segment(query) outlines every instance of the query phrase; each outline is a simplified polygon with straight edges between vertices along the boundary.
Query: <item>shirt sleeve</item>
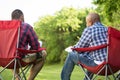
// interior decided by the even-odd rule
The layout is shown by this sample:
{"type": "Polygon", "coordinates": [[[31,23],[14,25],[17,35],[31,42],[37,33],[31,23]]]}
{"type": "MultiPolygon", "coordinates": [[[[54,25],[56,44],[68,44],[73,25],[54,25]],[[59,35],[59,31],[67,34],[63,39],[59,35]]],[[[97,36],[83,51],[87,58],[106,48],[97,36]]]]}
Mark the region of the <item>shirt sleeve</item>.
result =
{"type": "Polygon", "coordinates": [[[74,46],[74,48],[78,48],[83,47],[81,48],[88,47],[91,40],[91,30],[88,26],[83,32],[80,39],[79,40],[74,46]]]}
{"type": "Polygon", "coordinates": [[[36,50],[40,48],[40,43],[38,42],[38,38],[35,32],[31,26],[30,26],[28,30],[28,39],[29,37],[28,42],[31,48],[29,49],[35,49],[36,50]]]}

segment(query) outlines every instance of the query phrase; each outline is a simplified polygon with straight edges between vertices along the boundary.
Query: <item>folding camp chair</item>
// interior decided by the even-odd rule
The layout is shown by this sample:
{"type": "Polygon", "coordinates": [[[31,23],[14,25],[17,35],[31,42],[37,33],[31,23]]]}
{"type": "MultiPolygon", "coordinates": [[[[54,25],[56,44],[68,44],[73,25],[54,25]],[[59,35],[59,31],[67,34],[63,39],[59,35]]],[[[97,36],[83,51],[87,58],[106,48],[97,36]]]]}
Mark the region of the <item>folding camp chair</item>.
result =
{"type": "MultiPolygon", "coordinates": [[[[20,29],[21,22],[17,20],[3,20],[5,21],[0,21],[0,66],[2,66],[3,67],[1,71],[0,70],[0,74],[6,69],[14,69],[13,77],[12,80],[15,80],[16,76],[15,73],[17,68],[19,68],[21,72],[18,74],[20,77],[20,79],[18,80],[26,80],[26,76],[25,75],[26,73],[24,72],[26,68],[25,66],[29,65],[30,63],[23,62],[21,56],[19,56],[19,53],[28,54],[42,52],[40,51],[45,50],[45,48],[41,48],[37,50],[26,50],[18,48],[19,44],[18,45],[19,41],[20,29]]],[[[10,78],[9,80],[11,80],[10,78]]]]}
{"type": "MultiPolygon", "coordinates": [[[[97,79],[95,78],[99,75],[105,76],[105,80],[111,80],[109,76],[110,75],[114,76],[112,78],[112,80],[117,80],[115,73],[120,70],[120,31],[116,30],[115,28],[109,27],[108,28],[108,44],[104,44],[99,46],[84,48],[74,48],[72,49],[78,52],[88,51],[92,51],[100,49],[107,47],[107,53],[106,60],[102,63],[99,65],[94,67],[90,67],[85,65],[80,62],[78,64],[82,69],[85,73],[85,70],[83,69],[86,69],[91,72],[95,74],[96,74],[93,78],[92,80],[97,79]]],[[[90,80],[90,79],[86,73],[85,74],[88,79],[89,80],[90,80]]],[[[120,80],[119,78],[118,80],[120,80]]]]}

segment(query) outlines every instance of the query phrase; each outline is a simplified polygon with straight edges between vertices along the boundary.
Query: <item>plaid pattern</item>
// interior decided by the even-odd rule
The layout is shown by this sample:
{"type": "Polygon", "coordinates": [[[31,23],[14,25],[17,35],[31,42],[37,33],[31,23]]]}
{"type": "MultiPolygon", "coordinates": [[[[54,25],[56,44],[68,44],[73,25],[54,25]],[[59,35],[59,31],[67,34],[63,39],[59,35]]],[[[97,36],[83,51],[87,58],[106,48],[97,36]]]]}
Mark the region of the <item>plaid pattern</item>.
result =
{"type": "Polygon", "coordinates": [[[38,38],[32,27],[31,25],[30,27],[30,25],[26,23],[22,23],[22,24],[20,28],[20,35],[19,44],[19,48],[27,49],[28,47],[28,43],[31,47],[31,49],[37,50],[40,46],[39,41],[38,43],[38,38]]]}
{"type": "MultiPolygon", "coordinates": [[[[107,27],[103,26],[100,22],[98,22],[93,25],[89,27],[85,28],[85,30],[84,30],[82,35],[79,41],[74,47],[76,48],[83,47],[81,48],[88,47],[96,46],[107,43],[107,27]]],[[[101,61],[105,60],[107,51],[107,48],[105,48],[98,50],[89,52],[85,52],[82,54],[80,55],[83,55],[89,58],[89,59],[93,59],[97,61],[101,61]],[[84,54],[85,53],[87,54],[84,54]]]]}

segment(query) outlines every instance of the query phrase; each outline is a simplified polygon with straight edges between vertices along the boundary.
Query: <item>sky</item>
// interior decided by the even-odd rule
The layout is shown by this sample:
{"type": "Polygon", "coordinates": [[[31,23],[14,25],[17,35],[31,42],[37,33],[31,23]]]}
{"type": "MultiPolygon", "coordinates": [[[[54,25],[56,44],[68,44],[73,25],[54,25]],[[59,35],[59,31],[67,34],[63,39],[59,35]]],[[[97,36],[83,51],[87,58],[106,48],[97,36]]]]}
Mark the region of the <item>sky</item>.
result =
{"type": "Polygon", "coordinates": [[[92,0],[1,0],[0,3],[0,20],[10,20],[11,18],[11,12],[16,9],[19,9],[23,11],[25,19],[25,23],[26,22],[32,25],[33,26],[35,22],[40,18],[38,17],[44,16],[50,14],[48,15],[53,15],[56,11],[60,11],[63,7],[67,7],[82,8],[89,8],[94,6],[95,5],[91,4],[92,0]]]}

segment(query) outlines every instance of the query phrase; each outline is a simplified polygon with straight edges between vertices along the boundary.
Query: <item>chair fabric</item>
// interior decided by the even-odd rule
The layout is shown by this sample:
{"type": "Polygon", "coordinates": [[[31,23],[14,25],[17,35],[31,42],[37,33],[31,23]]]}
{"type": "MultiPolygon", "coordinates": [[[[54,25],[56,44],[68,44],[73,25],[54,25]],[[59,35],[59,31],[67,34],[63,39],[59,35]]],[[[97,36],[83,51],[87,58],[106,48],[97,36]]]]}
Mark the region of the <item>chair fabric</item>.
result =
{"type": "Polygon", "coordinates": [[[108,64],[110,64],[110,65],[120,69],[120,31],[117,30],[113,28],[109,28],[108,32],[109,34],[109,42],[108,55],[109,53],[108,58],[108,64]]]}
{"type": "Polygon", "coordinates": [[[11,58],[15,56],[15,52],[17,47],[12,45],[17,45],[17,41],[18,35],[17,36],[18,32],[17,34],[18,30],[19,26],[20,26],[20,22],[14,21],[10,22],[12,21],[0,21],[0,39],[1,37],[0,42],[0,57],[3,58],[11,58]]]}
{"type": "Polygon", "coordinates": [[[16,47],[17,43],[18,37],[18,29],[20,26],[21,22],[19,21],[13,20],[15,21],[11,21],[7,20],[9,21],[0,21],[0,39],[1,37],[0,42],[0,65],[4,67],[5,65],[6,67],[6,63],[7,64],[15,57],[17,45],[16,47]]]}
{"type": "MultiPolygon", "coordinates": [[[[120,56],[120,31],[115,29],[116,28],[108,27],[108,44],[104,44],[99,46],[84,48],[71,48],[74,50],[78,52],[88,51],[92,51],[100,49],[107,47],[108,51],[107,55],[108,54],[106,61],[105,61],[101,64],[97,66],[91,67],[85,65],[79,62],[77,63],[79,64],[83,67],[90,71],[90,72],[94,72],[92,73],[97,74],[101,69],[101,73],[100,71],[99,75],[105,75],[105,68],[106,70],[105,65],[109,65],[111,69],[113,73],[118,72],[116,71],[120,70],[120,58],[119,60],[120,56]]],[[[107,74],[110,75],[112,74],[110,70],[110,69],[108,69],[107,74]]]]}

